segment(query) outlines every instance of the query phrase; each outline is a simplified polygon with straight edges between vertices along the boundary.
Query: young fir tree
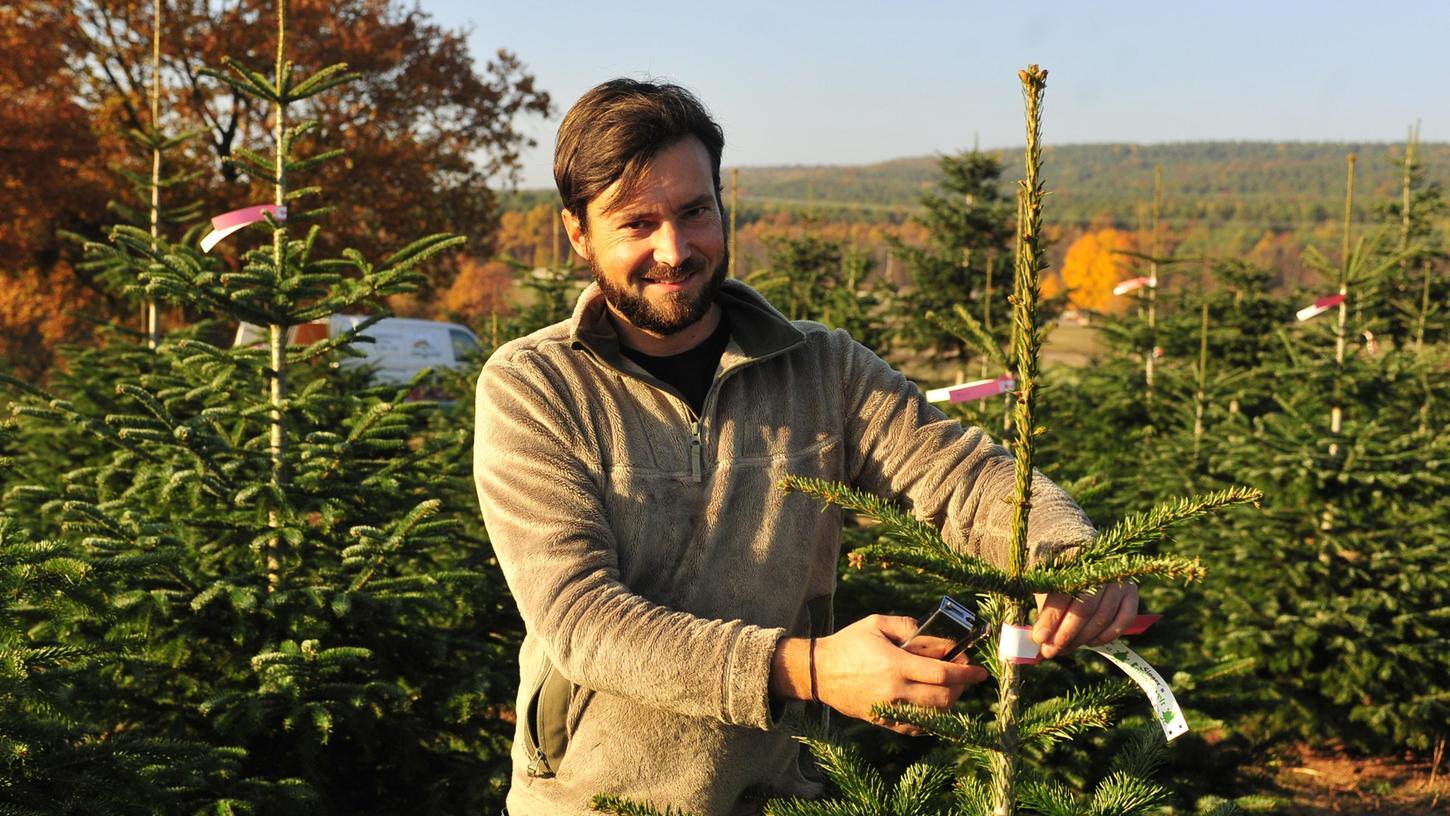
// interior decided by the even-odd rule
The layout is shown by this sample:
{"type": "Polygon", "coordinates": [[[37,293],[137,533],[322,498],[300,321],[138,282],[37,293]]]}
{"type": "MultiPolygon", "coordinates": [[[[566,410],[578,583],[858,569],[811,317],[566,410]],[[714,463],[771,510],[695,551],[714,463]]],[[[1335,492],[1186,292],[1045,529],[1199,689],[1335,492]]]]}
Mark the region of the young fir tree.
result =
{"type": "Polygon", "coordinates": [[[55,480],[21,460],[6,505],[60,529],[59,543],[92,558],[146,561],[139,574],[111,574],[97,589],[116,614],[76,614],[67,624],[72,645],[105,641],[134,643],[136,657],[77,675],[73,692],[107,728],[147,737],[199,743],[233,760],[225,773],[204,772],[195,798],[154,812],[449,812],[497,807],[506,770],[507,735],[495,707],[509,695],[507,680],[482,669],[508,646],[494,641],[496,603],[473,602],[488,586],[486,544],[457,521],[471,501],[445,514],[438,496],[466,494],[462,434],[431,438],[424,434],[429,404],[403,402],[411,387],[373,388],[336,364],[349,343],[365,341],[366,327],[306,346],[288,346],[288,329],[331,314],[357,310],[419,285],[418,265],[460,241],[439,234],[416,241],[379,263],[347,250],[341,258],[314,258],[317,224],[327,209],[301,206],[318,189],[292,186],[298,174],[341,151],[302,155],[298,145],[315,124],[290,120],[297,104],[353,78],[341,64],[304,76],[286,61],[287,3],[278,4],[277,58],[270,76],[235,63],[211,75],[272,110],[273,152],[238,150],[239,166],[273,186],[273,203],[289,209],[231,240],[267,235],[271,241],[244,251],[240,269],[136,227],[116,227],[111,241],[143,266],[139,281],[147,294],[211,316],[265,326],[268,344],[261,350],[222,348],[189,333],[164,337],[147,372],[94,370],[86,390],[116,393],[117,410],[96,417],[79,402],[12,380],[23,430],[64,423],[102,442],[107,454],[78,463],[55,480]]]}
{"type": "Polygon", "coordinates": [[[812,221],[808,219],[801,235],[765,238],[768,251],[766,265],[747,276],[747,281],[771,301],[790,319],[814,319],[834,328],[844,329],[856,340],[885,354],[891,338],[883,318],[890,295],[872,282],[870,259],[839,241],[821,239],[812,234],[812,221]]]}
{"type": "Polygon", "coordinates": [[[905,345],[931,352],[940,363],[952,359],[965,377],[965,356],[973,352],[972,347],[964,346],[956,335],[923,318],[928,312],[946,315],[957,305],[967,305],[989,331],[1002,339],[1010,322],[1010,308],[1004,296],[1012,287],[1010,279],[1013,235],[1013,203],[1001,188],[1002,162],[996,157],[973,150],[939,159],[941,177],[937,189],[923,196],[920,222],[930,235],[927,247],[916,247],[893,241],[891,252],[904,263],[910,278],[910,289],[901,295],[904,320],[899,329],[905,345]]]}
{"type": "MultiPolygon", "coordinates": [[[[1450,385],[1443,363],[1444,348],[1381,343],[1374,349],[1360,338],[1383,327],[1383,316],[1369,306],[1356,310],[1354,301],[1398,267],[1393,255],[1375,251],[1373,240],[1352,241],[1347,216],[1340,264],[1329,268],[1346,300],[1340,307],[1308,320],[1286,335],[1287,363],[1260,369],[1255,375],[1273,383],[1275,409],[1255,418],[1245,439],[1219,450],[1218,470],[1277,485],[1260,524],[1204,531],[1205,559],[1218,566],[1221,583],[1207,587],[1203,633],[1229,655],[1255,658],[1261,696],[1271,695],[1281,704],[1263,714],[1267,726],[1318,740],[1333,739],[1366,750],[1426,750],[1446,736],[1449,621],[1450,584],[1440,567],[1447,535],[1447,466],[1450,462],[1450,436],[1445,433],[1450,385]],[[1266,556],[1274,561],[1273,570],[1262,568],[1266,556]]],[[[1321,254],[1310,255],[1323,268],[1321,254]]]]}
{"type": "MultiPolygon", "coordinates": [[[[947,546],[938,530],[887,501],[845,485],[788,476],[783,488],[813,495],[878,522],[881,540],[856,552],[861,557],[907,566],[938,579],[938,589],[961,598],[973,593],[983,598],[979,609],[995,626],[1025,623],[1034,593],[1081,592],[1106,583],[1147,578],[1194,579],[1203,573],[1196,559],[1143,553],[1145,545],[1161,541],[1169,525],[1197,518],[1226,505],[1257,501],[1258,491],[1240,488],[1167,503],[1129,518],[1080,546],[1068,562],[1028,564],[1027,526],[1038,424],[1036,416],[1041,325],[1037,312],[1039,277],[1046,265],[1040,239],[1044,190],[1041,179],[1040,115],[1046,72],[1033,65],[1020,73],[1027,105],[1027,177],[1021,184],[1021,229],[1013,291],[1012,372],[1018,384],[1014,423],[1016,484],[1009,564],[1003,568],[947,546]]],[[[853,749],[810,737],[803,738],[835,790],[825,800],[772,800],[765,808],[773,816],[824,816],[828,814],[946,814],[1006,816],[1017,813],[1149,814],[1159,812],[1171,792],[1150,780],[1163,742],[1153,725],[1125,745],[1112,769],[1083,797],[1057,781],[1023,778],[1022,769],[1029,756],[1112,722],[1112,704],[1126,695],[1124,683],[1108,682],[1027,704],[1028,674],[1018,665],[997,659],[994,648],[985,646],[975,655],[997,680],[999,692],[993,718],[886,703],[873,707],[873,715],[914,725],[950,745],[966,762],[955,769],[927,761],[909,767],[892,786],[853,749]]],[[[648,805],[600,795],[595,808],[628,816],[658,813],[648,805]]],[[[1233,812],[1232,803],[1215,804],[1213,813],[1233,812]]]]}
{"type": "Polygon", "coordinates": [[[1445,238],[1436,231],[1436,225],[1450,209],[1444,198],[1441,184],[1427,179],[1419,157],[1419,124],[1410,129],[1404,154],[1398,162],[1401,172],[1400,196],[1375,208],[1381,222],[1393,232],[1392,250],[1396,260],[1395,267],[1379,280],[1375,300],[1380,303],[1386,339],[1396,347],[1424,348],[1426,342],[1433,343],[1450,338],[1450,320],[1444,305],[1450,300],[1450,281],[1435,272],[1447,259],[1445,238]]]}

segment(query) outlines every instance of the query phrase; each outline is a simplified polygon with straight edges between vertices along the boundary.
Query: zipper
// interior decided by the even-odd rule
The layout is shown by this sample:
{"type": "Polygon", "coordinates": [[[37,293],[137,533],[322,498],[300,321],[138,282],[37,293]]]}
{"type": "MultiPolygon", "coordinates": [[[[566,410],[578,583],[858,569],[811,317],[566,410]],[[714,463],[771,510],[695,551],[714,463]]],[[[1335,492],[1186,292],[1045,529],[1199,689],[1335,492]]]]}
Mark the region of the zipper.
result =
{"type": "Polygon", "coordinates": [[[534,685],[534,689],[526,706],[524,721],[525,753],[530,757],[527,772],[530,777],[553,778],[554,772],[542,745],[540,725],[538,721],[540,701],[544,686],[552,666],[546,662],[541,677],[534,685]]]}
{"type": "Polygon", "coordinates": [[[691,474],[695,483],[701,483],[703,479],[703,453],[702,420],[697,417],[691,424],[690,454],[691,474]]]}

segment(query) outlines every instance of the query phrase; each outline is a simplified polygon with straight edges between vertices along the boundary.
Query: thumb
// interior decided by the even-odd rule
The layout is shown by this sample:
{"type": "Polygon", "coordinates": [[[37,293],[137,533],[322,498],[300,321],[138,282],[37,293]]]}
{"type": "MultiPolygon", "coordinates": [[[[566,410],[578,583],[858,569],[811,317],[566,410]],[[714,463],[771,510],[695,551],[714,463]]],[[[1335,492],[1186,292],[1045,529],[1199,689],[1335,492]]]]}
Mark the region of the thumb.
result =
{"type": "Polygon", "coordinates": [[[899,646],[907,641],[917,630],[918,624],[913,618],[905,616],[874,615],[877,630],[889,640],[899,646]]]}

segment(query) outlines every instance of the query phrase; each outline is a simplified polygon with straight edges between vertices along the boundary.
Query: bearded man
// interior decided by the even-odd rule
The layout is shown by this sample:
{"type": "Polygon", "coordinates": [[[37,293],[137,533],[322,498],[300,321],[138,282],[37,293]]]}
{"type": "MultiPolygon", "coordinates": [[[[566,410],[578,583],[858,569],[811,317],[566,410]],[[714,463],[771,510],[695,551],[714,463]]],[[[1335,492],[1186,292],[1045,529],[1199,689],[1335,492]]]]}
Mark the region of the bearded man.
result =
{"type": "MultiPolygon", "coordinates": [[[[757,814],[769,796],[818,796],[821,787],[788,726],[790,716],[830,710],[869,721],[871,704],[893,700],[944,709],[987,673],[979,667],[914,654],[901,648],[917,626],[910,617],[873,615],[836,631],[831,613],[843,514],[776,486],[788,473],[844,482],[905,504],[956,547],[1005,564],[1014,464],[982,431],[946,419],[908,380],[846,334],[809,321],[789,321],[746,284],[725,278],[728,252],[720,194],[721,130],[694,96],[678,86],[618,79],[588,91],[565,116],[556,141],[555,176],[569,240],[594,273],[569,319],[502,346],[486,363],[477,385],[475,475],[485,525],[525,625],[508,812],[515,816],[586,814],[594,794],[610,793],[706,816],[757,814]]],[[[1137,593],[1132,586],[1110,586],[1084,599],[1048,597],[1033,631],[1046,657],[1113,640],[1137,613],[1137,593]]],[[[1051,558],[1092,535],[1091,525],[1070,498],[1040,475],[1034,480],[1029,543],[1035,559],[1051,558]]],[[[905,724],[877,723],[908,734],[905,724]]]]}

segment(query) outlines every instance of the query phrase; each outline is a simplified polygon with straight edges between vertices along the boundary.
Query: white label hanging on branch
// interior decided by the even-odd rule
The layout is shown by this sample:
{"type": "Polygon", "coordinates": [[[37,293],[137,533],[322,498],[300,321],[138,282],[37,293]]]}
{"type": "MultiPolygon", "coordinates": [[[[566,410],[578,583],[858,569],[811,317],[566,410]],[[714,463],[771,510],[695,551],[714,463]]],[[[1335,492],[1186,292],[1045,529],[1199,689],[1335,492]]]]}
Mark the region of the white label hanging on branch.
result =
{"type": "Polygon", "coordinates": [[[1012,390],[1015,386],[1015,380],[1009,374],[997,378],[973,381],[952,386],[928,390],[924,393],[928,401],[934,403],[942,402],[957,403],[967,402],[999,395],[1012,390]]]}
{"type": "Polygon", "coordinates": [[[1102,646],[1091,646],[1087,648],[1107,658],[1132,679],[1146,694],[1154,710],[1155,716],[1164,732],[1166,741],[1171,741],[1189,730],[1186,720],[1168,684],[1147,661],[1130,649],[1122,640],[1118,639],[1102,646]]]}
{"type": "Polygon", "coordinates": [[[1298,321],[1306,321],[1342,303],[1347,297],[1341,293],[1319,298],[1311,305],[1299,310],[1296,314],[1298,321]]]}
{"type": "Polygon", "coordinates": [[[1157,283],[1156,278],[1145,276],[1142,276],[1123,281],[1116,285],[1113,290],[1114,296],[1120,296],[1140,288],[1145,287],[1156,288],[1157,283]]]}
{"type": "Polygon", "coordinates": [[[1375,335],[1369,330],[1364,330],[1363,335],[1366,342],[1366,347],[1369,354],[1374,355],[1378,353],[1379,347],[1375,335]]]}
{"type": "Polygon", "coordinates": [[[265,220],[266,215],[271,214],[277,221],[285,221],[287,217],[286,207],[268,204],[248,207],[221,214],[210,219],[214,230],[201,239],[200,245],[203,252],[208,252],[219,242],[242,228],[265,220]]]}
{"type": "MultiPolygon", "coordinates": [[[[1190,730],[1168,684],[1145,660],[1130,649],[1120,638],[1102,646],[1091,646],[1087,648],[1107,658],[1142,688],[1154,710],[1155,717],[1164,731],[1166,740],[1170,741],[1190,730]]],[[[1000,634],[998,656],[1005,662],[1023,665],[1036,664],[1041,660],[1039,646],[1031,637],[1031,626],[1004,625],[1000,634]]],[[[1158,615],[1139,615],[1123,634],[1127,635],[1140,634],[1162,617],[1158,615]]]]}

